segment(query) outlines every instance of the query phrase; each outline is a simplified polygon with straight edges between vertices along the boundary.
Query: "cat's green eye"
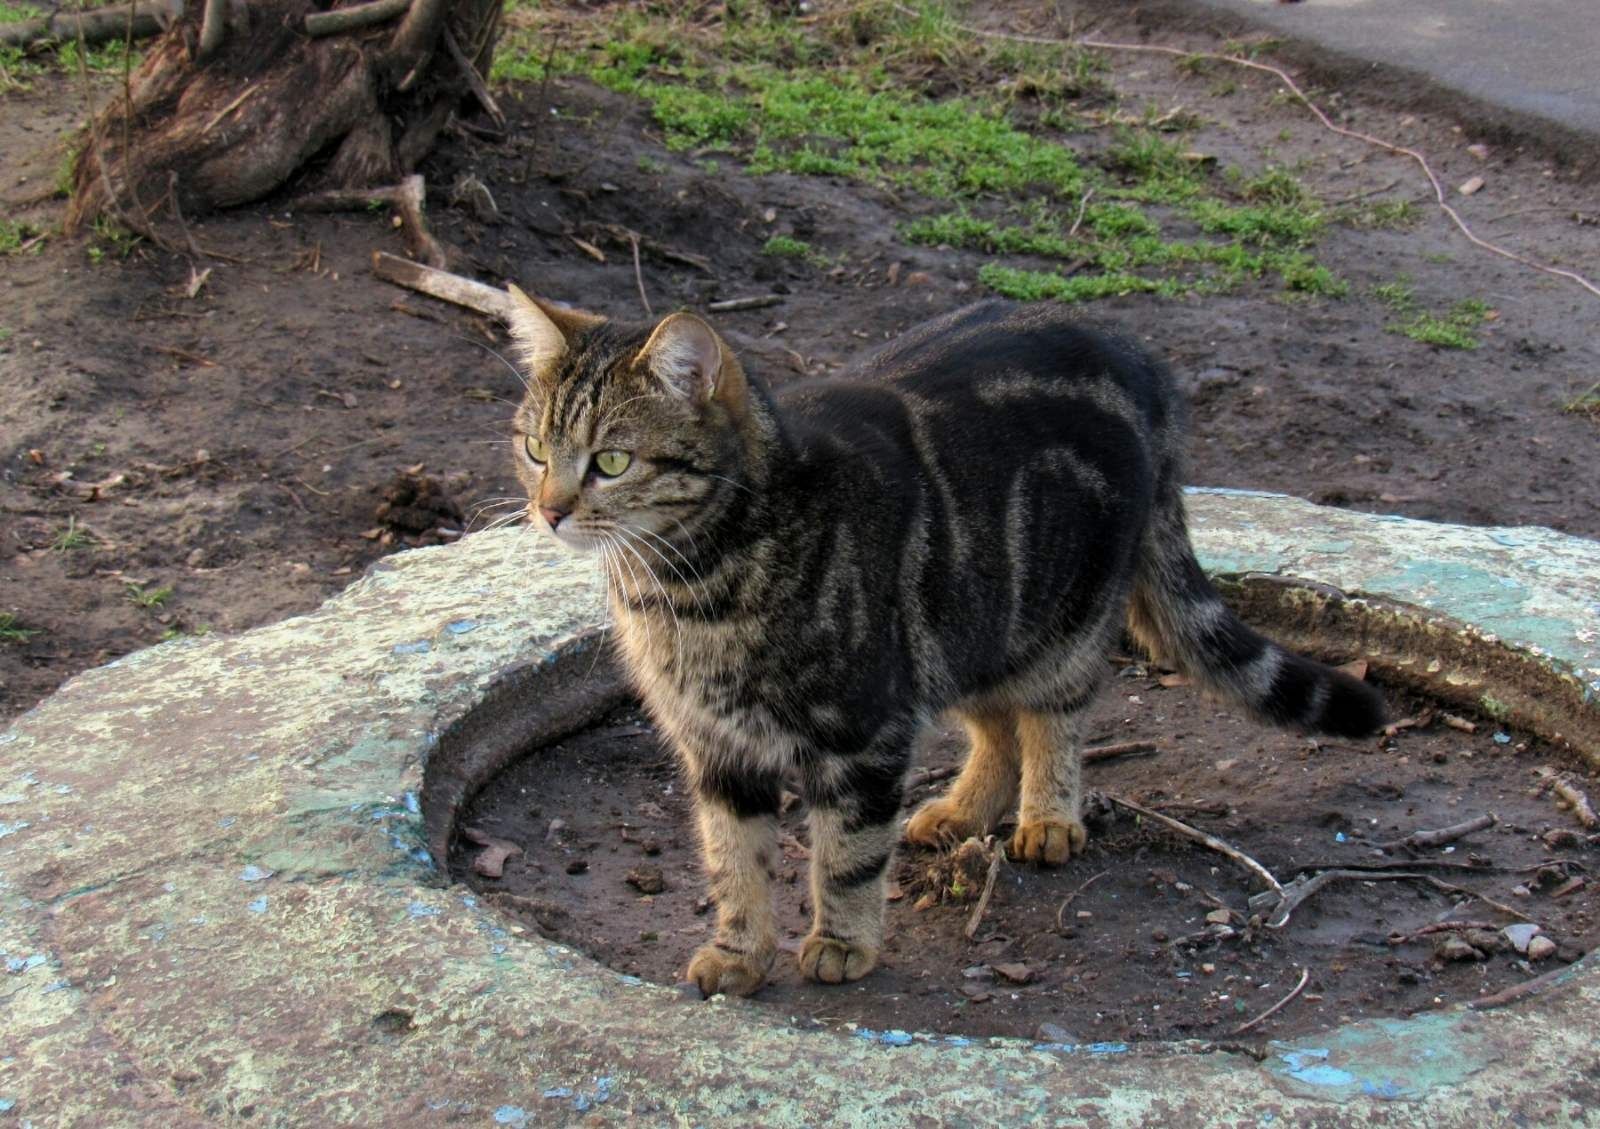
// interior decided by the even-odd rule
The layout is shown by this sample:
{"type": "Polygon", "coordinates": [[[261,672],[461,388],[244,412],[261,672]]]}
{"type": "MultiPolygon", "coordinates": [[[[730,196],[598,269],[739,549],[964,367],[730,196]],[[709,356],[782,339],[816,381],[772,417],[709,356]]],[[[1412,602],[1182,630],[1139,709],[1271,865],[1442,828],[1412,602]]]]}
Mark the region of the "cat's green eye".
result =
{"type": "Polygon", "coordinates": [[[632,456],[630,452],[615,450],[607,450],[597,453],[594,457],[594,464],[601,474],[607,477],[616,477],[623,473],[631,463],[632,456]]]}
{"type": "Polygon", "coordinates": [[[537,436],[530,434],[525,437],[524,444],[526,452],[533,461],[542,465],[549,460],[549,451],[547,445],[537,436]]]}

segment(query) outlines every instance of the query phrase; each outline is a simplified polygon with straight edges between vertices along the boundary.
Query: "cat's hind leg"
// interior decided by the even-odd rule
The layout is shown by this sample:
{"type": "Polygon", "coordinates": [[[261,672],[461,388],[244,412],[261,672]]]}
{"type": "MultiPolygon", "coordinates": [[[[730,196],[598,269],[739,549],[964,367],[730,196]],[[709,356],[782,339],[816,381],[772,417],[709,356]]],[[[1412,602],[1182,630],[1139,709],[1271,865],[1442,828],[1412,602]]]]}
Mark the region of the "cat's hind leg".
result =
{"type": "Polygon", "coordinates": [[[968,733],[970,749],[961,772],[945,794],[923,804],[908,822],[905,833],[908,843],[931,847],[951,846],[969,837],[986,835],[1012,811],[1017,801],[1021,763],[1018,741],[1017,714],[1008,708],[957,709],[956,713],[968,733]]]}
{"type": "Polygon", "coordinates": [[[864,752],[851,757],[832,757],[812,765],[802,776],[802,789],[809,807],[813,925],[800,947],[799,966],[805,977],[830,984],[857,980],[876,966],[882,942],[887,873],[891,860],[910,749],[908,740],[891,749],[864,752]]]}

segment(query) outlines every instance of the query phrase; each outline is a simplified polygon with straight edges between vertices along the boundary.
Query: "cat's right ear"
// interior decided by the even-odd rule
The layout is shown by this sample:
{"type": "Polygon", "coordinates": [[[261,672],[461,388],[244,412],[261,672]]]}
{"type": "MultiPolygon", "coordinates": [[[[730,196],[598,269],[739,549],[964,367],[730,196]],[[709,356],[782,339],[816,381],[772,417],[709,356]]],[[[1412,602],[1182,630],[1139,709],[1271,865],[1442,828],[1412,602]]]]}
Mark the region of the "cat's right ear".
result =
{"type": "Polygon", "coordinates": [[[525,374],[541,385],[548,388],[562,359],[567,353],[571,338],[605,320],[601,317],[580,311],[565,309],[533,299],[512,283],[508,288],[511,299],[505,315],[525,374]]]}

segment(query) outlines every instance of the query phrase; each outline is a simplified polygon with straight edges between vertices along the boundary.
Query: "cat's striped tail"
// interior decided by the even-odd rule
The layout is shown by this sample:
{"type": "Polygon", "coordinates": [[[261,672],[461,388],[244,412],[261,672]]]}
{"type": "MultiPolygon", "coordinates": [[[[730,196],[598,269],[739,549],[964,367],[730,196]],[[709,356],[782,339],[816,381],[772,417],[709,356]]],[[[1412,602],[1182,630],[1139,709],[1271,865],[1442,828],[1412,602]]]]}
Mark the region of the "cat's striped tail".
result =
{"type": "Polygon", "coordinates": [[[1270,723],[1350,737],[1370,735],[1387,722],[1383,699],[1375,689],[1345,673],[1290,652],[1247,626],[1225,605],[1196,560],[1188,535],[1181,494],[1172,488],[1162,500],[1143,544],[1143,556],[1128,613],[1128,628],[1155,660],[1171,665],[1197,683],[1270,723]]]}

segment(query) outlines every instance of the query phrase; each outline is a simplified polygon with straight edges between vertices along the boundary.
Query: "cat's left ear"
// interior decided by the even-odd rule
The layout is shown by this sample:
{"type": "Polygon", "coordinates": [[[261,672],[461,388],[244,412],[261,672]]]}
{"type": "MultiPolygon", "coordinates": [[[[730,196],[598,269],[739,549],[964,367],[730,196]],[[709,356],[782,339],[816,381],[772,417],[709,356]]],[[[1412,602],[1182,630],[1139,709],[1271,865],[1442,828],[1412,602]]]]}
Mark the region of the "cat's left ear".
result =
{"type": "Polygon", "coordinates": [[[542,385],[549,384],[561,359],[565,356],[572,338],[605,320],[601,317],[576,310],[565,309],[531,298],[516,285],[508,285],[511,300],[506,311],[506,318],[526,374],[542,385]]]}
{"type": "Polygon", "coordinates": [[[737,361],[712,328],[700,318],[690,313],[675,313],[664,319],[655,329],[639,354],[639,360],[671,391],[701,406],[716,397],[732,403],[743,395],[743,375],[737,361]]]}

